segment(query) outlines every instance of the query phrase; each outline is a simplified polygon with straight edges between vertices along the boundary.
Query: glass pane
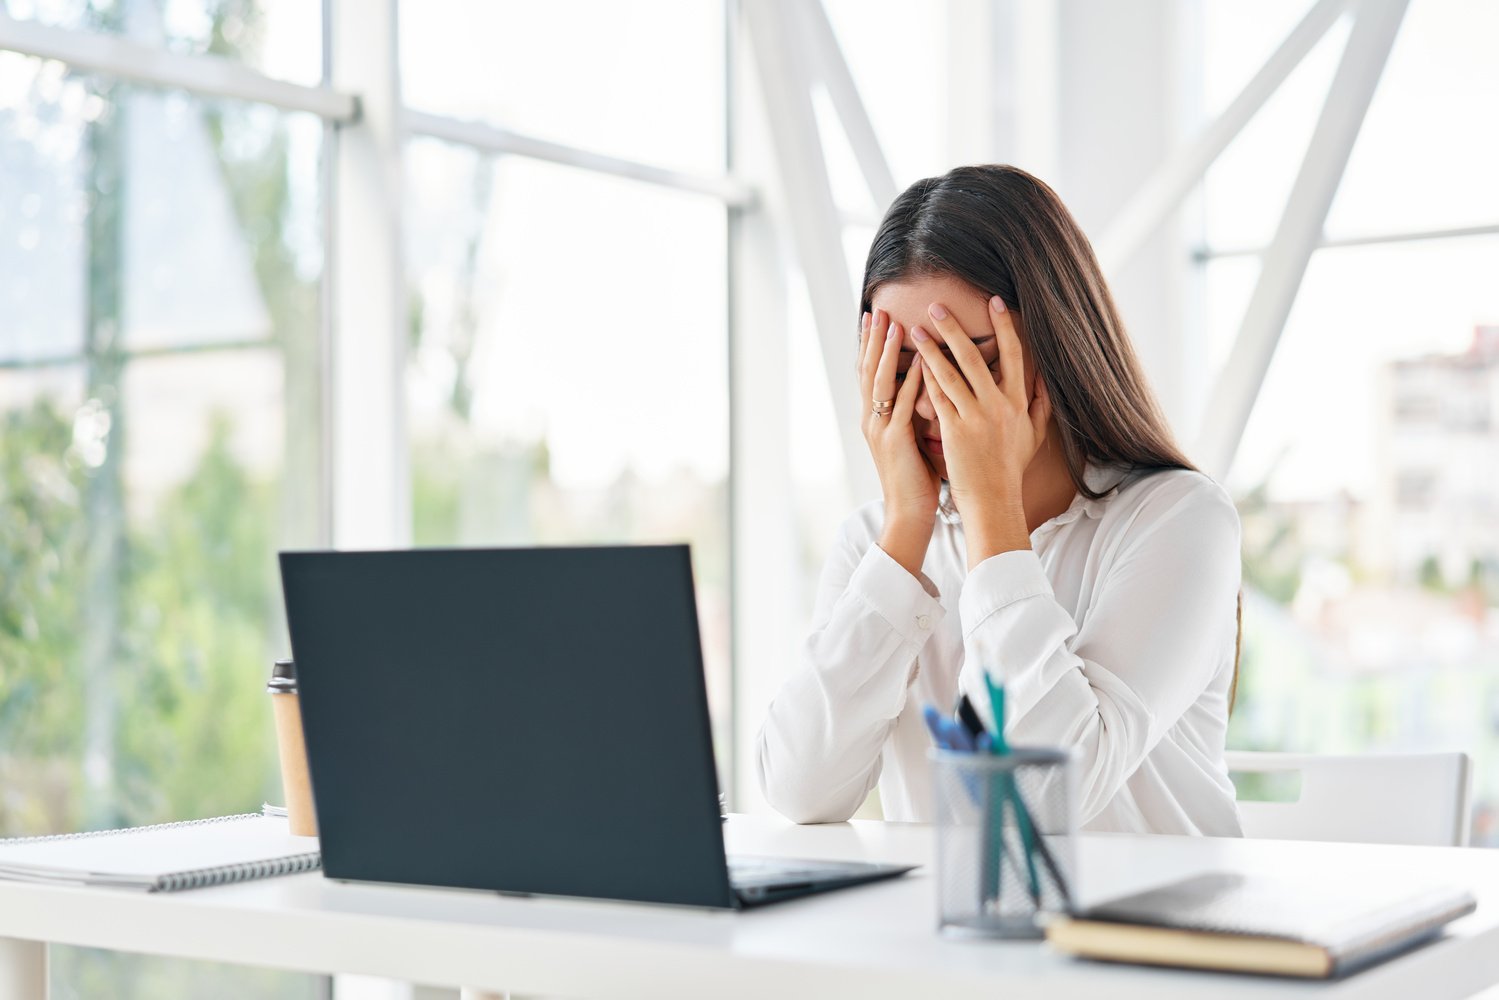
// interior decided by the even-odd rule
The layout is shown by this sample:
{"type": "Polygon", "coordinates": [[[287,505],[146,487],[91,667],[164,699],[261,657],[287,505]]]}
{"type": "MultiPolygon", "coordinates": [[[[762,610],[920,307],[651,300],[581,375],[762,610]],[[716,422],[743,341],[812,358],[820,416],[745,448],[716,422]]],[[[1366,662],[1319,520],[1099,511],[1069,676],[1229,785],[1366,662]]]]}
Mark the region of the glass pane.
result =
{"type": "MultiPolygon", "coordinates": [[[[1499,709],[1499,636],[1492,624],[1499,607],[1499,480],[1492,459],[1499,441],[1494,409],[1499,387],[1499,238],[1484,237],[1318,251],[1315,256],[1252,415],[1230,484],[1241,506],[1248,596],[1244,661],[1229,746],[1314,752],[1464,750],[1475,756],[1475,841],[1499,847],[1499,736],[1491,723],[1499,709]],[[1420,289],[1420,295],[1373,293],[1380,289],[1420,289]]],[[[1210,274],[1208,289],[1232,289],[1242,283],[1234,273],[1220,280],[1210,274]]],[[[1212,263],[1208,270],[1239,267],[1233,261],[1212,263]]]]}
{"type": "Polygon", "coordinates": [[[1477,225],[1499,225],[1499,184],[1494,180],[1499,157],[1499,60],[1494,59],[1494,40],[1499,37],[1499,5],[1459,0],[1413,0],[1357,141],[1327,223],[1328,236],[1361,235],[1477,225]]]}
{"type": "Polygon", "coordinates": [[[416,543],[425,545],[691,541],[720,766],[727,772],[729,703],[728,630],[726,212],[715,200],[515,157],[492,161],[433,141],[408,146],[408,256],[413,336],[408,382],[416,543]]]}
{"type": "MultiPolygon", "coordinates": [[[[1204,178],[1204,235],[1208,246],[1220,248],[1255,248],[1271,241],[1305,153],[1349,33],[1346,16],[1332,27],[1209,169],[1204,178]]],[[[1204,123],[1223,110],[1306,11],[1306,0],[1261,6],[1218,1],[1204,7],[1204,123]],[[1245,58],[1245,51],[1258,51],[1258,58],[1245,58]]]]}
{"type": "MultiPolygon", "coordinates": [[[[912,4],[899,0],[828,0],[826,8],[840,47],[899,188],[925,177],[941,174],[953,166],[948,157],[947,74],[942,70],[947,52],[948,4],[912,4]]],[[[828,101],[819,100],[818,111],[835,196],[843,208],[870,212],[869,192],[828,101]]]]}
{"type": "Polygon", "coordinates": [[[699,0],[555,0],[542,4],[472,3],[465,0],[429,0],[402,4],[399,16],[403,98],[413,108],[453,117],[485,120],[518,132],[640,161],[711,173],[723,170],[725,159],[725,41],[722,3],[699,0]]]}
{"type": "MultiPolygon", "coordinates": [[[[1460,0],[1412,0],[1349,160],[1326,225],[1330,238],[1499,223],[1499,186],[1492,183],[1493,165],[1499,158],[1499,63],[1492,58],[1492,39],[1499,34],[1499,7],[1460,0]]],[[[1328,34],[1207,173],[1206,236],[1210,247],[1252,247],[1266,244],[1273,235],[1347,40],[1349,20],[1346,16],[1328,34]]],[[[1308,0],[1284,0],[1254,5],[1212,0],[1204,5],[1203,111],[1208,118],[1224,109],[1310,6],[1308,0]]]]}
{"type": "MultiPolygon", "coordinates": [[[[321,277],[319,163],[322,126],[315,118],[155,92],[68,75],[56,64],[0,53],[0,439],[0,783],[0,835],[55,832],[240,813],[280,799],[272,724],[263,689],[271,658],[285,654],[275,556],[278,546],[318,543],[320,444],[319,298],[321,277]]],[[[306,976],[249,977],[236,968],[214,989],[202,988],[204,967],[174,969],[128,957],[54,948],[57,994],[164,997],[311,995],[306,976]]]]}
{"type": "Polygon", "coordinates": [[[1316,0],[1261,0],[1251,6],[1232,0],[1200,0],[1203,41],[1201,110],[1206,119],[1218,115],[1228,106],[1314,4],[1316,0]]]}
{"type": "Polygon", "coordinates": [[[322,81],[322,4],[305,0],[0,0],[0,7],[17,19],[29,19],[54,26],[124,35],[143,44],[158,45],[175,52],[218,55],[243,62],[271,77],[312,86],[322,81]]]}

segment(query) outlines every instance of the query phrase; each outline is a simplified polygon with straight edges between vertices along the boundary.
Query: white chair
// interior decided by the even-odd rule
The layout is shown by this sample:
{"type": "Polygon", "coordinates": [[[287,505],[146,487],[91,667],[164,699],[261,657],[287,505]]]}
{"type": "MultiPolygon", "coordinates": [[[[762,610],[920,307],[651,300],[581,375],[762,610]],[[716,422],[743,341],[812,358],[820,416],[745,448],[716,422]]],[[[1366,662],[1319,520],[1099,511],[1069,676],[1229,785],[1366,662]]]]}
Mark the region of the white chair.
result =
{"type": "Polygon", "coordinates": [[[1466,846],[1469,838],[1472,776],[1470,758],[1466,753],[1315,755],[1230,751],[1225,756],[1230,773],[1301,773],[1300,797],[1290,802],[1240,801],[1238,807],[1245,835],[1254,838],[1445,846],[1466,846]]]}

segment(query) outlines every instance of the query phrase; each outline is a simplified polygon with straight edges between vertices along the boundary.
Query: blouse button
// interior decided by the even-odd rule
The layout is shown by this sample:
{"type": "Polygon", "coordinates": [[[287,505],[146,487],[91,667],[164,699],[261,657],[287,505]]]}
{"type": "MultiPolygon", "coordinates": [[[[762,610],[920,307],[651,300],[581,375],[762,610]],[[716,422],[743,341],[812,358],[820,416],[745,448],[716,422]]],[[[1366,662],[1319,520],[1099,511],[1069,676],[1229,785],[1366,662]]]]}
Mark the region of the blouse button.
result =
{"type": "Polygon", "coordinates": [[[929,629],[931,625],[931,619],[929,615],[921,614],[916,617],[916,623],[919,628],[923,630],[929,629]]]}

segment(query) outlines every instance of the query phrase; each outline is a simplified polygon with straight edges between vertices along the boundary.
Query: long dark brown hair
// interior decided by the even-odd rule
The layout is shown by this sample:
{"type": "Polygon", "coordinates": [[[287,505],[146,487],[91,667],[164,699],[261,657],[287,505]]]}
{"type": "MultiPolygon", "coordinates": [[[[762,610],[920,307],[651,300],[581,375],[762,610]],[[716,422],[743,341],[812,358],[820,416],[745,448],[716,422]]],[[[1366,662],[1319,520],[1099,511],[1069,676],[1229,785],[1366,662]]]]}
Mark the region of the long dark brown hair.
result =
{"type": "Polygon", "coordinates": [[[1006,165],[959,166],[943,176],[915,182],[893,202],[876,232],[865,266],[860,312],[869,312],[874,294],[884,283],[931,275],[952,275],[989,297],[997,294],[1022,321],[1023,335],[1050,396],[1065,461],[1076,490],[1091,498],[1101,497],[1084,480],[1087,461],[1141,469],[1195,469],[1176,444],[1138,362],[1089,241],[1053,189],[1027,172],[1006,165]]]}
{"type": "MultiPolygon", "coordinates": [[[[985,299],[997,294],[1021,320],[1022,334],[1047,389],[1068,471],[1077,491],[1093,499],[1105,494],[1091,489],[1083,477],[1088,462],[1117,465],[1134,470],[1196,469],[1178,447],[1139,363],[1089,241],[1053,189],[1032,175],[1007,164],[957,167],[943,176],[915,182],[895,200],[876,231],[865,266],[860,312],[870,312],[873,295],[882,284],[925,276],[954,276],[981,292],[985,299]]],[[[1237,595],[1235,660],[1229,698],[1230,712],[1236,693],[1242,634],[1242,591],[1237,595]]]]}

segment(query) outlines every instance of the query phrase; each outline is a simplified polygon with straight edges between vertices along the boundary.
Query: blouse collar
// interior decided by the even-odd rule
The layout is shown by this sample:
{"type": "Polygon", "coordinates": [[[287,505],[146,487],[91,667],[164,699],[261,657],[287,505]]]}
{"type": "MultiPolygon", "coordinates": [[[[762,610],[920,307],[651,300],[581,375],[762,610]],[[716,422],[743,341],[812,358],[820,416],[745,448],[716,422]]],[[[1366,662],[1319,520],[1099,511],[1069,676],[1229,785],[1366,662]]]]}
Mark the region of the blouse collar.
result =
{"type": "MultiPolygon", "coordinates": [[[[1060,514],[1041,524],[1032,532],[1033,536],[1054,531],[1085,516],[1095,519],[1101,518],[1112,495],[1111,491],[1127,478],[1128,470],[1118,466],[1089,463],[1084,469],[1084,481],[1091,491],[1106,494],[1096,499],[1088,497],[1080,491],[1076,493],[1069,507],[1060,514]]],[[[943,480],[940,489],[938,516],[944,523],[956,525],[961,523],[961,518],[951,498],[950,484],[943,480]]]]}

